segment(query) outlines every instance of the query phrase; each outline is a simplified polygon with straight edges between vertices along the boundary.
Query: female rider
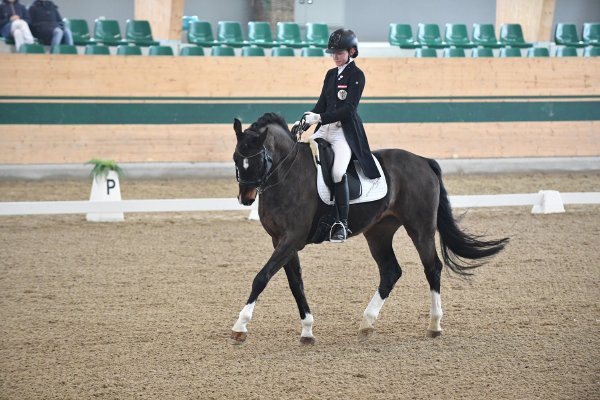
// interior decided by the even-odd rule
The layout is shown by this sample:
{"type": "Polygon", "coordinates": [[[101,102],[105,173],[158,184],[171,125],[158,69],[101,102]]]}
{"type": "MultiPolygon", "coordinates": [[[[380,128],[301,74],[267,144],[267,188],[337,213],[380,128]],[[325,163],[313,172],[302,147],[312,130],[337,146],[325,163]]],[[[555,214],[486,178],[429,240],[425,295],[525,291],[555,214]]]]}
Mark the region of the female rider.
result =
{"type": "MultiPolygon", "coordinates": [[[[309,125],[318,124],[313,138],[322,138],[331,144],[335,156],[332,171],[332,176],[335,186],[335,202],[338,212],[339,220],[332,228],[330,242],[344,242],[348,236],[352,233],[348,227],[349,194],[346,170],[352,158],[357,159],[366,177],[373,179],[381,177],[373,160],[362,121],[357,110],[365,84],[365,77],[363,71],[359,69],[354,60],[358,55],[358,39],[352,30],[338,29],[330,35],[326,52],[331,54],[336,67],[327,71],[320,96],[316,105],[312,110],[304,114],[305,123],[309,125]]],[[[292,129],[293,134],[299,128],[297,122],[292,129]]]]}

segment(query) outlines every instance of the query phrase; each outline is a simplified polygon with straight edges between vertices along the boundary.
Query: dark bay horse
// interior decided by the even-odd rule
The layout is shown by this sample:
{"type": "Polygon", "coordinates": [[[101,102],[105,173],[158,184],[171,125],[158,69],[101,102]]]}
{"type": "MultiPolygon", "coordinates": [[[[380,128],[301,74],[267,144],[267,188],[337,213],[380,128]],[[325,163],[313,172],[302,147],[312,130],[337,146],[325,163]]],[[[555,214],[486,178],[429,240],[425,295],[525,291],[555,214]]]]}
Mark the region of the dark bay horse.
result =
{"type": "MultiPolygon", "coordinates": [[[[441,335],[442,312],[440,290],[441,271],[444,264],[457,273],[463,275],[503,249],[509,238],[486,240],[461,231],[454,220],[438,162],[398,149],[390,149],[373,152],[383,169],[388,185],[388,193],[383,199],[372,202],[350,205],[349,224],[353,236],[364,234],[371,253],[379,268],[380,280],[378,288],[364,312],[359,331],[360,339],[368,338],[374,331],[374,323],[385,301],[402,273],[392,247],[393,235],[403,225],[419,253],[431,291],[431,307],[428,333],[432,338],[441,335]],[[443,264],[436,251],[435,230],[439,232],[443,264]]],[[[309,146],[296,141],[282,117],[267,112],[243,132],[240,120],[233,121],[237,142],[233,158],[239,184],[238,200],[245,205],[251,205],[260,191],[259,214],[261,223],[272,239],[274,252],[253,280],[251,293],[232,329],[230,341],[235,344],[243,343],[247,336],[247,325],[251,319],[256,301],[272,277],[283,267],[299,310],[302,329],[300,341],[304,344],[313,344],[315,339],[312,332],[313,318],[305,296],[298,252],[309,244],[320,218],[329,208],[319,198],[316,185],[316,171],[309,146]]]]}

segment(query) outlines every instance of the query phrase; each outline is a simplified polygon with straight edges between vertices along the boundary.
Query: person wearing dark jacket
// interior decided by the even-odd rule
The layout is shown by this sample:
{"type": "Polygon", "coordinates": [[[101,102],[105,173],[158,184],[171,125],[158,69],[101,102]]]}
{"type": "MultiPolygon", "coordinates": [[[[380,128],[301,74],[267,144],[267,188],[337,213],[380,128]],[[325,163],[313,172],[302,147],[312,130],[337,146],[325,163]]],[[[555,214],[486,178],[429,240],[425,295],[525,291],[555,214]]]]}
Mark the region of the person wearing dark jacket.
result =
{"type": "Polygon", "coordinates": [[[58,6],[50,0],[36,0],[29,8],[29,12],[31,20],[31,29],[34,36],[43,44],[54,46],[61,44],[73,45],[73,40],[71,31],[66,27],[58,10],[58,6]]]}
{"type": "Polygon", "coordinates": [[[30,44],[35,42],[29,27],[30,21],[29,15],[25,6],[19,3],[19,0],[3,0],[0,6],[0,35],[6,38],[13,38],[15,42],[15,46],[18,52],[21,45],[25,43],[30,44]]]}
{"type": "MultiPolygon", "coordinates": [[[[362,121],[357,111],[365,84],[365,75],[353,60],[358,56],[358,39],[352,30],[338,29],[330,35],[326,52],[332,54],[336,67],[326,73],[321,93],[316,105],[311,111],[304,114],[304,119],[307,125],[319,124],[313,138],[322,138],[331,143],[334,154],[334,162],[332,170],[332,176],[335,186],[335,200],[340,221],[333,225],[330,242],[344,242],[351,232],[348,228],[349,192],[346,171],[350,162],[353,157],[358,161],[366,177],[373,179],[379,178],[380,174],[372,156],[362,121]]],[[[292,128],[292,132],[297,128],[298,122],[292,128]]]]}

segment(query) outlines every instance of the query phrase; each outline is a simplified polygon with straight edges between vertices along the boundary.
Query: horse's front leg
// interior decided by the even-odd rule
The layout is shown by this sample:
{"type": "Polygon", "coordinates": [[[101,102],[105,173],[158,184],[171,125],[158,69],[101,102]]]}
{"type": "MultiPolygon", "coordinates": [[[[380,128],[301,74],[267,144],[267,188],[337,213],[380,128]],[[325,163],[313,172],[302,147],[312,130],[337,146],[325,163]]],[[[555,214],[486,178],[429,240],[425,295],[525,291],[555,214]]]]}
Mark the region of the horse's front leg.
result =
{"type": "Polygon", "coordinates": [[[299,258],[297,251],[295,251],[290,260],[284,267],[288,280],[289,286],[296,301],[299,310],[302,328],[300,340],[300,344],[310,345],[315,343],[315,339],[312,330],[314,320],[309,308],[305,295],[299,258]]]}
{"type": "Polygon", "coordinates": [[[253,281],[251,293],[246,304],[241,311],[237,320],[232,329],[230,340],[231,344],[241,344],[247,339],[247,325],[251,320],[256,300],[265,288],[270,280],[281,267],[288,263],[292,256],[297,253],[288,243],[280,243],[276,248],[273,254],[263,268],[258,272],[253,281]]]}

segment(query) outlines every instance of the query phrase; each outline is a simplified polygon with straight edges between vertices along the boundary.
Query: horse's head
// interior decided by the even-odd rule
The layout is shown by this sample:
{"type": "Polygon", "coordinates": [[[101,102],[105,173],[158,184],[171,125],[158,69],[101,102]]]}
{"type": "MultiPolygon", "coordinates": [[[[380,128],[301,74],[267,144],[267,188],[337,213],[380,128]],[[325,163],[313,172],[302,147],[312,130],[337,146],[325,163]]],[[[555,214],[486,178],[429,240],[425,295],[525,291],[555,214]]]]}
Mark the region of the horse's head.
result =
{"type": "Polygon", "coordinates": [[[270,169],[273,161],[264,144],[268,134],[268,129],[266,126],[257,130],[254,124],[243,132],[241,123],[236,117],[233,127],[237,137],[237,143],[233,157],[236,169],[236,175],[239,185],[238,201],[244,205],[250,205],[255,201],[258,191],[270,169]]]}

